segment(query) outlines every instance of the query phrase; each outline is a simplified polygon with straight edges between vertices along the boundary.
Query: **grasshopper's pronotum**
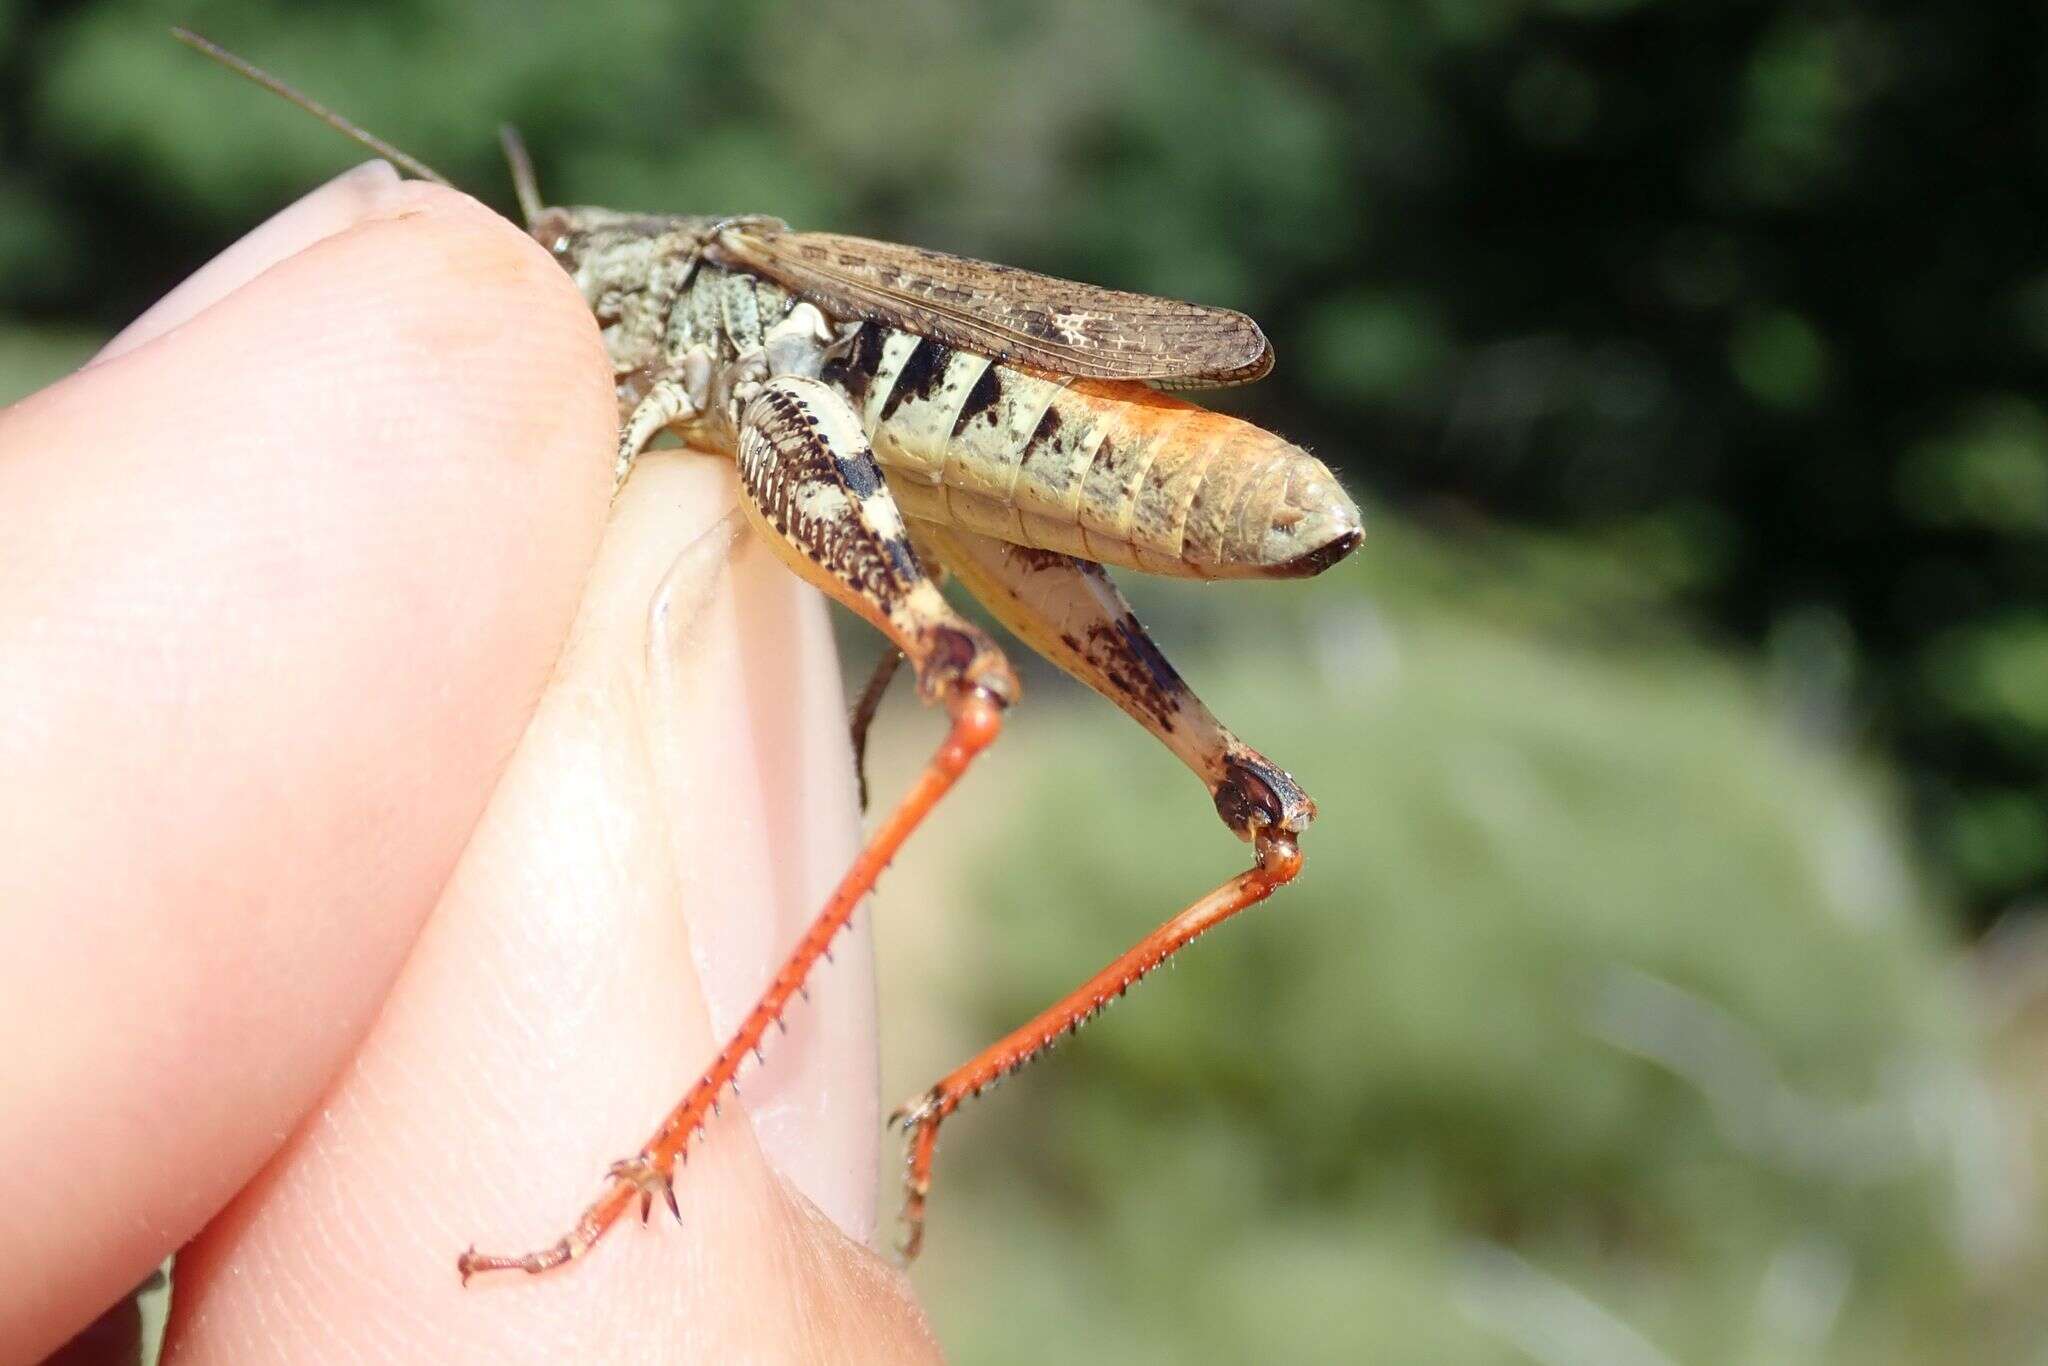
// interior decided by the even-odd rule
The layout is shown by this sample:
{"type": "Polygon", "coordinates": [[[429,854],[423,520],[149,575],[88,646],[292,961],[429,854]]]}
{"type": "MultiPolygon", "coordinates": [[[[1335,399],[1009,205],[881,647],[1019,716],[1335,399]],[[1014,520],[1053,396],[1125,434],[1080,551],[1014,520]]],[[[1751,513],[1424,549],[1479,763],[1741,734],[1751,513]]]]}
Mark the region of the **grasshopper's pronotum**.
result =
{"type": "MultiPolygon", "coordinates": [[[[1104,289],[906,246],[790,229],[775,218],[678,216],[542,206],[524,150],[506,132],[526,228],[574,278],[597,317],[615,376],[622,422],[614,475],[622,485],[638,453],[662,430],[736,460],[746,521],[795,572],[875,625],[912,666],[921,695],[949,710],[950,732],[915,784],[881,824],[735,1034],[636,1155],[613,1165],[605,1191],[557,1243],[525,1256],[461,1254],[460,1275],[501,1268],[540,1273],[583,1255],[637,1200],[644,1221],[657,1194],[676,1210],[671,1174],[704,1121],[905,839],[996,735],[1018,683],[996,644],[947,606],[933,575],[952,574],[1018,638],[1125,710],[1203,780],[1226,827],[1254,847],[1253,866],[1175,915],[1077,989],[913,1099],[895,1115],[909,1134],[903,1255],[917,1253],[939,1126],[963,1101],[1038,1055],[1195,937],[1294,879],[1303,863],[1295,841],[1316,807],[1286,773],[1240,740],[1201,703],[1144,632],[1102,566],[1202,579],[1304,577],[1331,567],[1362,540],[1359,512],[1323,464],[1279,437],[1159,391],[1250,382],[1271,369],[1272,351],[1256,323],[1237,313],[1104,289]]],[[[442,178],[210,43],[178,35],[322,117],[418,175],[442,178]]],[[[856,747],[898,653],[892,651],[854,716],[856,747]]]]}

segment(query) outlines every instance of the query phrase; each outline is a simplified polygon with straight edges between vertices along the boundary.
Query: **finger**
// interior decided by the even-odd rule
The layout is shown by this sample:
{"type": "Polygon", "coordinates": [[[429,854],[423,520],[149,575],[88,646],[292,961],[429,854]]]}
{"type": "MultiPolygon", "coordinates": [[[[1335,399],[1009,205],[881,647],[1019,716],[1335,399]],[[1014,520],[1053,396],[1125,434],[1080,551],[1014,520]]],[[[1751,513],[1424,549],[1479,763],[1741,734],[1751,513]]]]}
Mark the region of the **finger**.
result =
{"type": "Polygon", "coordinates": [[[0,1341],[30,1354],[54,1344],[191,1235],[259,1168],[360,1040],[521,731],[565,631],[603,516],[614,403],[589,310],[538,246],[468,199],[411,184],[357,225],[271,267],[153,343],[91,367],[0,415],[0,774],[0,1056],[9,1060],[0,1110],[0,1341]]]}
{"type": "Polygon", "coordinates": [[[302,1359],[331,1354],[340,1330],[361,1359],[670,1361],[919,1360],[936,1355],[902,1278],[796,1192],[871,1230],[878,1137],[871,963],[863,935],[848,935],[802,1005],[678,1172],[679,1228],[658,1198],[651,1230],[626,1221],[582,1260],[539,1280],[512,1273],[459,1284],[454,1256],[474,1239],[508,1252],[552,1242],[710,1058],[853,853],[857,827],[837,670],[820,602],[750,540],[733,547],[731,468],[698,456],[645,456],[618,507],[563,661],[449,888],[359,1057],[273,1166],[179,1262],[172,1329],[178,1360],[302,1359]],[[763,1133],[781,1128],[783,1160],[808,1174],[784,1184],[763,1133]]]}
{"type": "Polygon", "coordinates": [[[296,255],[318,242],[402,203],[407,193],[394,168],[382,160],[366,163],[342,174],[274,215],[170,291],[105,345],[89,364],[104,363],[162,335],[226,297],[275,264],[296,255]]]}

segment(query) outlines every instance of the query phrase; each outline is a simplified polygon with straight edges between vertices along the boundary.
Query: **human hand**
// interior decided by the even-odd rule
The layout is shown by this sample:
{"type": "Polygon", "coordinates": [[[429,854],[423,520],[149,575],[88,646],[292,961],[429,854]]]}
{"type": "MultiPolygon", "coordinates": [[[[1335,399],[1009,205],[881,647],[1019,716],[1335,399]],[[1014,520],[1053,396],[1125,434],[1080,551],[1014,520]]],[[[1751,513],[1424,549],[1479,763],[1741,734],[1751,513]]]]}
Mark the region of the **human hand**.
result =
{"type": "Polygon", "coordinates": [[[524,234],[468,200],[371,165],[309,195],[178,289],[84,370],[0,417],[0,1363],[38,1359],[180,1247],[168,1349],[171,1359],[905,1360],[937,1355],[904,1281],[871,1253],[879,1134],[871,958],[854,934],[677,1177],[683,1226],[620,1227],[581,1263],[539,1280],[502,1275],[459,1287],[453,1258],[468,1243],[514,1252],[552,1242],[709,1059],[849,859],[858,835],[837,670],[820,603],[756,545],[729,539],[730,469],[706,458],[650,454],[606,521],[615,407],[594,323],[568,280],[524,234]]]}

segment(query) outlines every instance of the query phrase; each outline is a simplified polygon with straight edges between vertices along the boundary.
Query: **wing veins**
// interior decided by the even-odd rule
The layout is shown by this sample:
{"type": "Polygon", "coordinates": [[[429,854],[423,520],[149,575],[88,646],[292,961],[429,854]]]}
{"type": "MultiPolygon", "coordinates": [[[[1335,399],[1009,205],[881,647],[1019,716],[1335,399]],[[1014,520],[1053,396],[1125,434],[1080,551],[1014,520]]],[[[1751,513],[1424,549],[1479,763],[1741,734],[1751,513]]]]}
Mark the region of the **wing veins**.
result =
{"type": "Polygon", "coordinates": [[[1162,385],[1236,384],[1258,379],[1272,367],[1271,348],[1253,320],[1235,312],[1095,286],[912,247],[818,233],[765,235],[740,231],[721,243],[738,263],[765,274],[826,307],[921,332],[947,330],[959,335],[937,337],[996,357],[1080,377],[1139,380],[1162,385]],[[1054,339],[1028,330],[1034,319],[1044,328],[1064,327],[1082,331],[1084,341],[1054,339]],[[874,262],[874,275],[848,269],[835,255],[861,251],[874,262]],[[1018,309],[1002,307],[1016,296],[1019,282],[1036,289],[1044,297],[1018,309]],[[885,271],[913,284],[907,289],[878,277],[885,271]],[[960,293],[986,306],[980,311],[949,296],[960,293]],[[1087,337],[1088,325],[1107,335],[1087,337]]]}

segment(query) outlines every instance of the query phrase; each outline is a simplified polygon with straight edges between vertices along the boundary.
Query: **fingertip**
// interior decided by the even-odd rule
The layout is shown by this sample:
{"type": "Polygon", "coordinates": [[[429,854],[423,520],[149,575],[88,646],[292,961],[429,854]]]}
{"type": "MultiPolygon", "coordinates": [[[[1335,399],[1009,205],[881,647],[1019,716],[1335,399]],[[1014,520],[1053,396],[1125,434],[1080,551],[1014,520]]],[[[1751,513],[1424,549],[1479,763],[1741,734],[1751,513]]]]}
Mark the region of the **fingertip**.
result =
{"type": "Polygon", "coordinates": [[[632,1361],[934,1359],[937,1355],[907,1282],[842,1230],[853,1193],[803,1181],[801,1165],[775,1161],[763,1109],[807,1121],[790,1135],[859,1169],[870,1207],[875,1171],[872,981],[858,934],[744,1082],[744,1096],[712,1119],[676,1175],[677,1218],[659,1213],[646,1230],[629,1216],[575,1264],[536,1278],[510,1271],[461,1277],[456,1250],[479,1243],[494,1255],[545,1247],[567,1229],[610,1160],[632,1152],[731,1032],[727,1013],[754,1000],[815,902],[803,862],[843,864],[854,836],[839,697],[831,687],[790,689],[789,711],[757,706],[788,675],[823,668],[802,642],[829,649],[819,602],[759,546],[735,545],[727,521],[736,491],[729,463],[665,451],[646,456],[619,503],[550,686],[427,929],[349,1070],[276,1161],[181,1258],[172,1338],[200,1359],[316,1353],[343,1323],[357,1354],[395,1359],[537,1357],[632,1361]],[[797,831],[800,780],[825,768],[839,809],[833,821],[797,831]],[[706,998],[707,974],[745,992],[737,1008],[706,998]],[[789,746],[785,773],[766,744],[789,746]]]}
{"type": "Polygon", "coordinates": [[[896,1363],[944,1360],[942,1349],[906,1272],[868,1247],[848,1238],[825,1213],[785,1190],[793,1236],[803,1244],[803,1260],[811,1277],[807,1345],[814,1360],[884,1360],[896,1363]]]}
{"type": "MultiPolygon", "coordinates": [[[[490,459],[544,456],[559,473],[604,492],[617,418],[609,366],[592,312],[568,274],[520,227],[461,191],[423,181],[398,183],[352,226],[304,254],[307,270],[287,261],[260,305],[282,329],[305,317],[321,318],[327,330],[359,319],[379,344],[357,346],[309,381],[330,394],[339,387],[405,392],[442,425],[461,424],[473,447],[495,446],[490,459]]],[[[308,351],[327,351],[316,334],[302,341],[308,351]]]]}

